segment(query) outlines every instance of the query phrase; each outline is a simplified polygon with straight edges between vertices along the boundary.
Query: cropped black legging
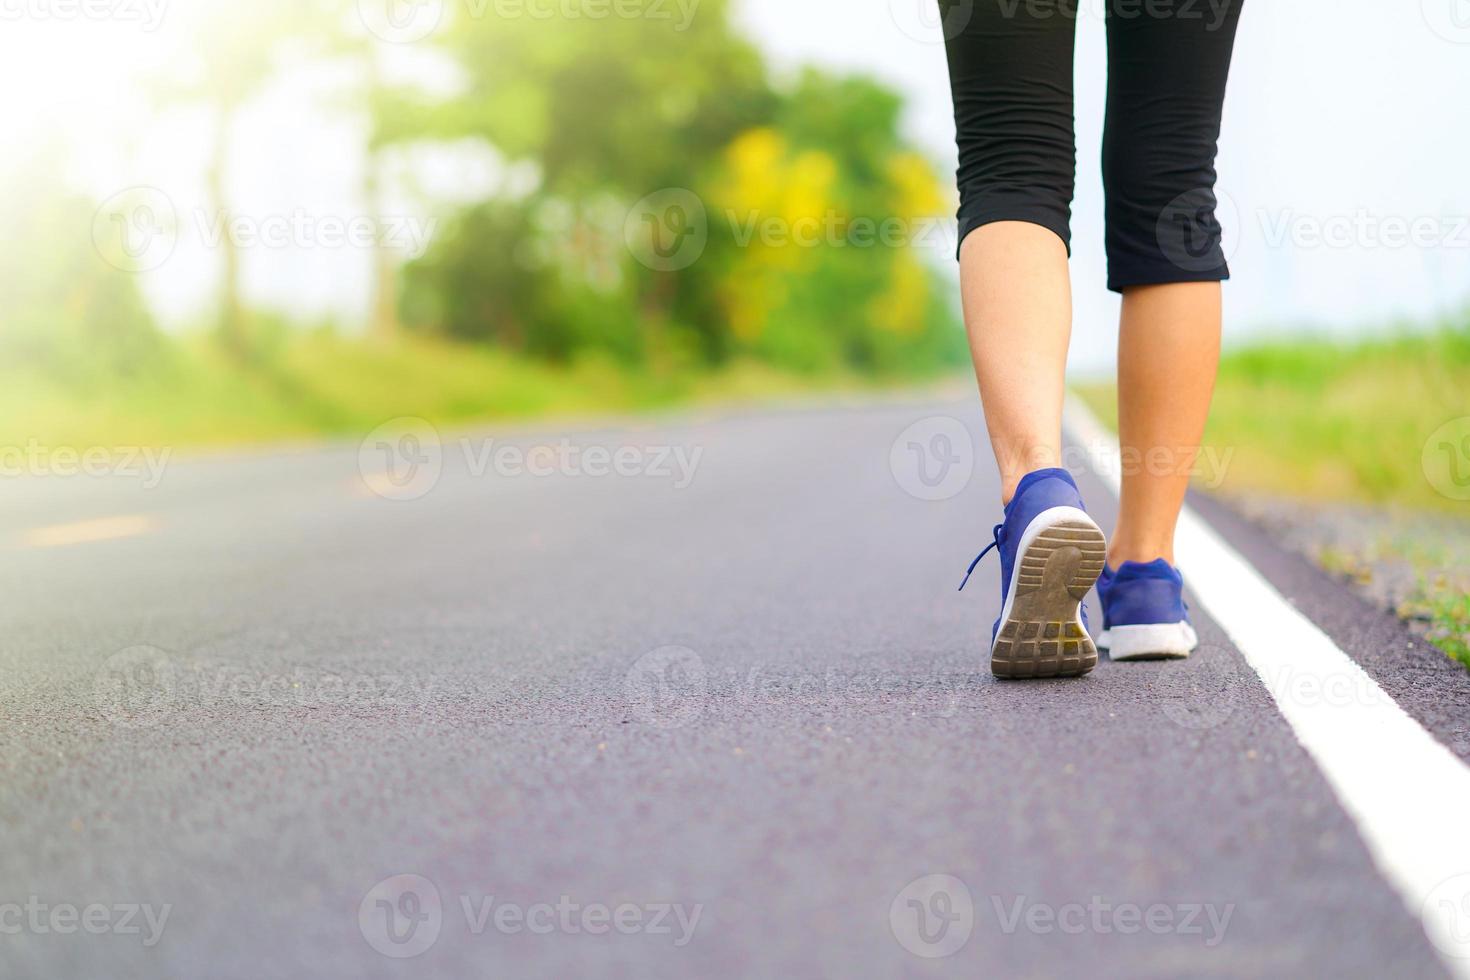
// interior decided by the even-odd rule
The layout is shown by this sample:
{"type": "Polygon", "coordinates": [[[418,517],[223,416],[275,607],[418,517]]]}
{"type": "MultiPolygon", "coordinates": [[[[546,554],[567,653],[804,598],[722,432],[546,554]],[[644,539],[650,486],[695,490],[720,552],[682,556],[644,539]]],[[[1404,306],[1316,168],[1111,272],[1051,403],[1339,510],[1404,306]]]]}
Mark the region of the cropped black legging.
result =
{"type": "MultiPolygon", "coordinates": [[[[1105,0],[1108,53],[1107,103],[1102,153],[1109,289],[1120,291],[1128,286],[1229,278],[1216,215],[1215,162],[1225,86],[1242,0],[1105,0]]],[[[1075,180],[1073,56],[1077,0],[940,0],[946,37],[959,151],[959,241],[985,223],[1007,220],[1029,221],[1054,231],[1070,249],[1070,212],[1075,180]]]]}

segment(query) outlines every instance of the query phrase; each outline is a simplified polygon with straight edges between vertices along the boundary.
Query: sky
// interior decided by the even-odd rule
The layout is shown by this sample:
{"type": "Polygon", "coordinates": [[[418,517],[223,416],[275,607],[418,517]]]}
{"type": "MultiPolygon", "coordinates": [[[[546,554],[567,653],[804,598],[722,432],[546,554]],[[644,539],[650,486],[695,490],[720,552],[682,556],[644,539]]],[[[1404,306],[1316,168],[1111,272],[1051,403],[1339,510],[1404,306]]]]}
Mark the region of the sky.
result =
{"type": "MultiPolygon", "coordinates": [[[[1465,308],[1470,288],[1470,1],[1456,0],[1299,0],[1275,4],[1254,0],[1245,5],[1227,99],[1219,163],[1223,219],[1234,278],[1226,290],[1227,342],[1301,329],[1347,335],[1425,321],[1465,308]]],[[[210,120],[184,102],[156,117],[136,81],[169,65],[183,20],[166,0],[108,0],[114,15],[104,20],[64,19],[50,0],[0,1],[0,129],[12,146],[69,130],[81,149],[66,160],[67,176],[100,200],[137,183],[164,188],[180,219],[179,244],[165,266],[142,276],[145,290],[166,325],[187,325],[208,308],[217,266],[202,177],[210,120]]],[[[905,130],[949,179],[954,169],[953,128],[942,41],[929,0],[737,0],[737,18],[783,75],[806,63],[878,75],[905,95],[905,130]]],[[[361,132],[355,121],[328,114],[314,97],[330,92],[332,78],[310,72],[293,77],[250,108],[236,129],[230,190],[237,211],[289,219],[308,201],[315,217],[358,214],[361,132]]],[[[1081,373],[1100,373],[1112,366],[1117,300],[1103,288],[1102,195],[1098,163],[1107,60],[1100,0],[1081,0],[1076,61],[1078,176],[1072,267],[1076,314],[1072,366],[1081,373]]],[[[366,249],[291,246],[253,249],[244,258],[245,289],[252,300],[312,317],[362,318],[370,265],[366,249]]],[[[496,179],[495,162],[481,149],[467,147],[402,162],[429,196],[474,198],[496,179]]],[[[952,244],[939,244],[932,259],[946,275],[954,275],[952,244]]],[[[416,199],[405,194],[397,208],[411,217],[416,199]]],[[[0,195],[25,192],[7,180],[0,195]]]]}

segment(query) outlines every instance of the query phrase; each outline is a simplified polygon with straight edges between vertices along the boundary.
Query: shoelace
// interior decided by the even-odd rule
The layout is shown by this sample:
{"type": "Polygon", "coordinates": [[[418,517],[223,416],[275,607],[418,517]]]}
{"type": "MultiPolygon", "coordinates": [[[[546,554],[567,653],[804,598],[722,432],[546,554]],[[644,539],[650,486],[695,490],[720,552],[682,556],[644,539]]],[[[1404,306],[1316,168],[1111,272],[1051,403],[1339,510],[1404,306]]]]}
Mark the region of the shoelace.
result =
{"type": "MultiPolygon", "coordinates": [[[[997,548],[1001,543],[1001,533],[1004,523],[997,523],[993,529],[993,541],[982,550],[970,564],[957,591],[962,591],[981,560],[992,550],[997,548]]],[[[1081,613],[1085,621],[1087,617],[1087,606],[1085,600],[1081,605],[1081,613]]]]}
{"type": "Polygon", "coordinates": [[[1001,532],[1005,524],[997,523],[993,529],[993,541],[980,552],[969,566],[963,579],[957,591],[962,591],[969,580],[973,572],[984,556],[1001,544],[1001,532]]]}

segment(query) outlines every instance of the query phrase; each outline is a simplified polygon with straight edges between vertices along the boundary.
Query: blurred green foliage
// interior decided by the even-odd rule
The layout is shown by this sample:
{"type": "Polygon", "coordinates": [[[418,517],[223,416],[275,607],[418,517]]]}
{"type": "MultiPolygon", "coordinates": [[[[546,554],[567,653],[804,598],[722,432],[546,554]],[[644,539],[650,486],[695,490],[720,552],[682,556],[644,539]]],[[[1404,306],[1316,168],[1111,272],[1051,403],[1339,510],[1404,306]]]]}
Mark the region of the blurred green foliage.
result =
{"type": "Polygon", "coordinates": [[[776,79],[755,47],[732,27],[729,0],[703,0],[687,21],[650,1],[644,16],[566,17],[499,16],[497,4],[465,7],[419,48],[452,70],[459,84],[430,89],[388,68],[396,49],[373,38],[348,0],[263,0],[255,5],[208,5],[182,12],[187,44],[164,68],[139,77],[140,91],[160,114],[189,113],[203,120],[201,180],[208,214],[230,214],[238,118],[264,93],[307,66],[330,66],[343,78],[318,107],[362,125],[358,195],[366,212],[386,215],[392,151],[482,144],[517,178],[439,215],[429,251],[406,265],[381,241],[374,251],[369,320],[335,337],[312,331],[285,312],[255,309],[241,284],[246,257],[227,234],[213,247],[218,275],[205,333],[180,339],[160,332],[126,256],[108,255],[109,235],[90,235],[98,203],[65,190],[58,164],[71,152],[24,147],[34,173],[7,159],[8,185],[26,192],[0,195],[0,303],[0,408],[15,433],[70,439],[211,442],[353,428],[397,411],[455,421],[476,416],[634,408],[677,400],[922,376],[964,362],[964,338],[934,250],[910,246],[952,210],[933,167],[900,136],[901,99],[873,80],[807,71],[776,79]],[[638,259],[639,201],[671,187],[693,196],[707,216],[708,240],[692,264],[668,269],[638,259]]]}
{"type": "MultiPolygon", "coordinates": [[[[1205,442],[1219,453],[1232,453],[1223,489],[1463,513],[1464,503],[1439,493],[1424,472],[1424,444],[1439,427],[1470,412],[1470,310],[1429,330],[1409,329],[1355,341],[1300,334],[1228,351],[1222,359],[1205,442]]],[[[1110,424],[1117,420],[1114,385],[1080,385],[1079,392],[1110,424]]]]}
{"type": "MultiPolygon", "coordinates": [[[[785,89],[773,84],[757,51],[731,29],[726,0],[706,0],[684,31],[668,20],[626,17],[546,23],[532,18],[470,17],[446,32],[441,43],[468,80],[461,93],[420,109],[420,130],[437,137],[481,137],[509,161],[531,163],[539,179],[531,193],[501,195],[452,215],[428,254],[406,268],[403,319],[413,328],[489,342],[539,359],[563,363],[590,352],[663,371],[750,357],[803,373],[843,368],[882,374],[912,373],[963,362],[963,338],[942,282],[910,244],[949,210],[934,171],[899,136],[900,99],[873,81],[807,72],[785,89]],[[666,270],[639,263],[626,241],[636,202],[667,188],[690,192],[705,208],[709,242],[692,265],[666,270]],[[860,234],[869,225],[890,235],[860,234]]],[[[383,125],[412,138],[414,127],[383,125]]]]}
{"type": "MultiPolygon", "coordinates": [[[[0,364],[13,369],[19,365],[78,386],[114,376],[129,377],[155,370],[169,347],[156,329],[136,280],[102,259],[90,234],[97,208],[96,203],[74,193],[54,189],[39,193],[0,195],[0,226],[7,232],[0,240],[0,296],[3,300],[3,327],[0,331],[0,364]]],[[[52,188],[38,166],[15,177],[27,187],[52,188]]]]}

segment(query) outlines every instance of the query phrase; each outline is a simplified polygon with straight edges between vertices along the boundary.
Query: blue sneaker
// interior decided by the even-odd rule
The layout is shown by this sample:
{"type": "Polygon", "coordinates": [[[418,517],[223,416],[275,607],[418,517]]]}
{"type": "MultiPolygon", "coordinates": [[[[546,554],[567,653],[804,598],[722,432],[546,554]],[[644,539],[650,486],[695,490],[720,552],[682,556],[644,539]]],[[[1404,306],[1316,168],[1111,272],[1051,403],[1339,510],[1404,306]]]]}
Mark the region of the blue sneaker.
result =
{"type": "Polygon", "coordinates": [[[1011,502],[1005,507],[1004,520],[994,528],[994,540],[972,563],[964,578],[966,583],[983,556],[994,547],[1000,554],[1003,608],[992,632],[991,665],[994,675],[1005,678],[1078,676],[1095,668],[1098,652],[1089,634],[1081,602],[1105,566],[1106,540],[1098,525],[1088,516],[1073,477],[1063,468],[1037,470],[1023,477],[1011,502]]]}
{"type": "Polygon", "coordinates": [[[1108,649],[1111,660],[1186,658],[1199,642],[1189,620],[1187,607],[1182,598],[1182,575],[1163,558],[1146,563],[1126,561],[1115,571],[1105,567],[1097,583],[1104,616],[1104,628],[1097,642],[1097,646],[1108,649]]]}

